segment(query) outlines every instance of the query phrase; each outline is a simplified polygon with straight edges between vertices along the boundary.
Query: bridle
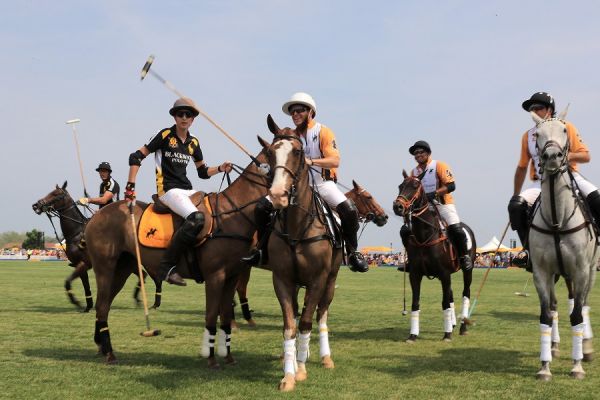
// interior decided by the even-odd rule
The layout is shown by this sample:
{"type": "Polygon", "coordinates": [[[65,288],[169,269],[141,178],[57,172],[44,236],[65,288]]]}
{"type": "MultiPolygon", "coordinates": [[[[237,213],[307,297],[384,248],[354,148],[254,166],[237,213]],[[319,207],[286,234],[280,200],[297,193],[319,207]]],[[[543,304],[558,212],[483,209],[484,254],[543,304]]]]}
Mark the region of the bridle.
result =
{"type": "MultiPolygon", "coordinates": [[[[403,216],[407,224],[411,224],[410,223],[412,216],[419,216],[427,210],[429,204],[426,202],[418,206],[418,207],[415,211],[414,209],[416,202],[424,197],[424,189],[420,182],[417,178],[413,177],[408,177],[404,183],[405,184],[411,182],[418,182],[418,188],[409,199],[401,193],[397,196],[396,201],[402,206],[403,212],[403,216]]],[[[402,184],[398,187],[401,188],[402,184]]]]}
{"type": "Polygon", "coordinates": [[[374,206],[370,202],[366,201],[372,199],[372,197],[364,188],[361,190],[356,192],[357,202],[369,211],[365,215],[364,219],[367,223],[373,221],[376,215],[376,211],[374,206]]]}
{"type": "MultiPolygon", "coordinates": [[[[567,157],[569,150],[570,145],[566,131],[566,127],[564,128],[565,136],[567,136],[564,146],[563,146],[555,140],[549,140],[545,142],[541,150],[537,141],[537,132],[536,135],[536,147],[540,156],[540,166],[539,164],[540,172],[543,177],[543,172],[548,172],[552,176],[556,176],[559,172],[563,172],[567,167],[567,157]],[[545,168],[546,160],[545,162],[544,156],[549,149],[557,147],[564,156],[560,164],[557,168],[550,171],[546,171],[545,168]]],[[[565,123],[558,118],[551,118],[542,121],[536,125],[538,127],[546,122],[557,121],[563,124],[565,123]]]]}
{"type": "Polygon", "coordinates": [[[303,169],[305,165],[304,151],[304,147],[302,141],[298,136],[292,135],[277,135],[273,141],[272,146],[277,142],[281,140],[295,140],[299,142],[301,146],[300,153],[301,151],[300,160],[297,168],[295,172],[291,170],[291,169],[284,165],[276,165],[271,171],[273,177],[276,170],[281,169],[291,176],[292,180],[292,184],[290,190],[287,192],[290,205],[296,205],[297,190],[297,186],[300,176],[300,174],[303,169]]]}

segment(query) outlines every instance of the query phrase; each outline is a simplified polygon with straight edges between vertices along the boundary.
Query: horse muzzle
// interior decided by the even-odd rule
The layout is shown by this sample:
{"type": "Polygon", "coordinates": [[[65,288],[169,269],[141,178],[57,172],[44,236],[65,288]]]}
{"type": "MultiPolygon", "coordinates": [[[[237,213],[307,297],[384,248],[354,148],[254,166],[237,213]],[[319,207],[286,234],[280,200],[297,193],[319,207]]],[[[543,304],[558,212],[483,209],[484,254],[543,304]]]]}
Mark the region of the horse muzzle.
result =
{"type": "Polygon", "coordinates": [[[388,219],[388,215],[386,214],[382,214],[384,215],[375,215],[372,220],[378,227],[382,227],[383,226],[387,223],[388,219]]]}
{"type": "Polygon", "coordinates": [[[403,204],[397,201],[394,201],[393,206],[393,210],[395,214],[399,216],[403,216],[404,214],[404,208],[403,204]]]}
{"type": "Polygon", "coordinates": [[[42,205],[40,201],[37,202],[32,205],[33,212],[34,211],[37,215],[41,215],[44,211],[44,208],[43,203],[42,205]]]}

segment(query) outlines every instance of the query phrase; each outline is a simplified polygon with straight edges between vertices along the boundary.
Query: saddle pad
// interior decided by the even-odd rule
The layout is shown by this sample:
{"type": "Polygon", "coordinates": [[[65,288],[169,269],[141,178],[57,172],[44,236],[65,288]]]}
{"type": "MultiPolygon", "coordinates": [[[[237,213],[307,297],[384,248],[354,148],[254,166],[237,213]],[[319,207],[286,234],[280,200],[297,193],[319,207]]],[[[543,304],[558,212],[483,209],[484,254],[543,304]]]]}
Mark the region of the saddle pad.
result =
{"type": "MultiPolygon", "coordinates": [[[[153,248],[167,248],[175,229],[174,219],[176,219],[178,227],[184,219],[172,213],[166,214],[157,214],[154,210],[154,204],[150,204],[144,212],[141,218],[138,229],[138,238],[141,245],[153,248]]],[[[203,203],[197,205],[198,210],[204,214],[205,220],[204,227],[197,237],[196,247],[203,243],[212,232],[213,227],[212,210],[208,196],[204,196],[203,203]]]]}

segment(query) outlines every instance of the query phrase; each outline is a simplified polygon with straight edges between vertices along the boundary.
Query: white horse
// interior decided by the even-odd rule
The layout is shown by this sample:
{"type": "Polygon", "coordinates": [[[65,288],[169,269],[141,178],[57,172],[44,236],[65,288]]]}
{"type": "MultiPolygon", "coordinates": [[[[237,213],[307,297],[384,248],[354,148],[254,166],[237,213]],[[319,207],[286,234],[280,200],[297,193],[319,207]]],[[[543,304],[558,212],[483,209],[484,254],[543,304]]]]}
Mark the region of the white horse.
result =
{"type": "MultiPolygon", "coordinates": [[[[554,290],[555,276],[559,274],[571,281],[574,302],[570,317],[572,329],[572,351],[573,367],[570,374],[574,378],[583,379],[585,375],[581,362],[583,358],[583,338],[589,319],[588,295],[594,282],[596,265],[600,254],[597,250],[596,236],[590,222],[591,219],[583,209],[583,201],[573,194],[577,192],[569,178],[567,157],[569,150],[569,142],[564,118],[566,114],[566,109],[556,118],[544,119],[531,112],[532,116],[537,126],[537,147],[540,154],[540,167],[542,174],[540,204],[534,215],[533,223],[529,235],[530,250],[534,280],[540,301],[541,310],[540,319],[541,341],[541,368],[537,374],[538,379],[551,380],[550,363],[552,359],[551,342],[553,334],[553,320],[552,303],[556,301],[554,290]]],[[[559,333],[555,322],[555,335],[559,333]]],[[[588,325],[588,331],[591,336],[591,329],[588,325]]]]}

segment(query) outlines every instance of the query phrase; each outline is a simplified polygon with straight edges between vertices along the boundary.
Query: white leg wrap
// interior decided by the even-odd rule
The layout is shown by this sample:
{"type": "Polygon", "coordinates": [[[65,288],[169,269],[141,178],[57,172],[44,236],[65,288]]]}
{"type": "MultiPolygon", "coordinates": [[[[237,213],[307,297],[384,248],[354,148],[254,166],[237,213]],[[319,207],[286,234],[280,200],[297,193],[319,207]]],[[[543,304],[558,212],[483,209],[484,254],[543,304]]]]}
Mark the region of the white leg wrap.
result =
{"type": "Polygon", "coordinates": [[[284,340],[284,374],[290,374],[295,375],[296,371],[296,361],[295,357],[296,353],[296,339],[284,340]]]}
{"type": "Polygon", "coordinates": [[[204,332],[202,345],[201,352],[201,356],[207,359],[210,355],[210,349],[214,347],[215,337],[214,335],[210,335],[209,330],[205,328],[204,332]]]}
{"type": "Polygon", "coordinates": [[[572,326],[572,358],[575,362],[583,359],[583,351],[582,347],[583,341],[584,323],[581,323],[575,326],[572,326]]]}
{"type": "Polygon", "coordinates": [[[420,310],[416,310],[418,311],[412,311],[411,314],[411,323],[410,334],[418,336],[419,334],[419,318],[420,310]]]}
{"type": "Polygon", "coordinates": [[[541,342],[540,360],[543,362],[548,362],[552,361],[551,346],[551,332],[552,328],[545,324],[540,324],[541,342]]]}
{"type": "Polygon", "coordinates": [[[470,305],[470,300],[468,297],[464,296],[463,295],[462,303],[461,316],[461,320],[468,318],[470,305]]]}
{"type": "Polygon", "coordinates": [[[585,326],[584,327],[584,334],[583,338],[585,339],[589,339],[593,338],[593,333],[590,320],[590,306],[583,306],[582,308],[583,322],[585,326]]]}
{"type": "Polygon", "coordinates": [[[447,308],[449,309],[443,310],[444,331],[444,332],[448,333],[452,332],[453,328],[452,323],[452,315],[453,311],[451,308],[447,308]]]}
{"type": "Polygon", "coordinates": [[[559,324],[558,312],[556,311],[551,311],[552,317],[552,328],[551,341],[556,343],[560,343],[559,324]]]}
{"type": "Polygon", "coordinates": [[[227,335],[224,330],[220,329],[218,331],[217,341],[218,339],[217,346],[217,351],[219,356],[224,357],[228,355],[230,346],[231,335],[227,335]]]}
{"type": "Polygon", "coordinates": [[[300,333],[298,337],[297,360],[297,361],[302,363],[306,363],[310,354],[309,349],[309,344],[310,340],[311,332],[305,333],[300,333]]]}
{"type": "Polygon", "coordinates": [[[574,308],[574,299],[568,299],[568,304],[569,316],[570,316],[574,308]]]}
{"type": "Polygon", "coordinates": [[[452,326],[456,326],[456,315],[454,302],[451,302],[450,304],[450,308],[452,312],[451,316],[452,320],[452,326]]]}
{"type": "Polygon", "coordinates": [[[328,355],[331,355],[331,352],[329,342],[328,331],[328,327],[326,323],[320,323],[319,326],[319,336],[320,356],[321,358],[328,355]]]}

